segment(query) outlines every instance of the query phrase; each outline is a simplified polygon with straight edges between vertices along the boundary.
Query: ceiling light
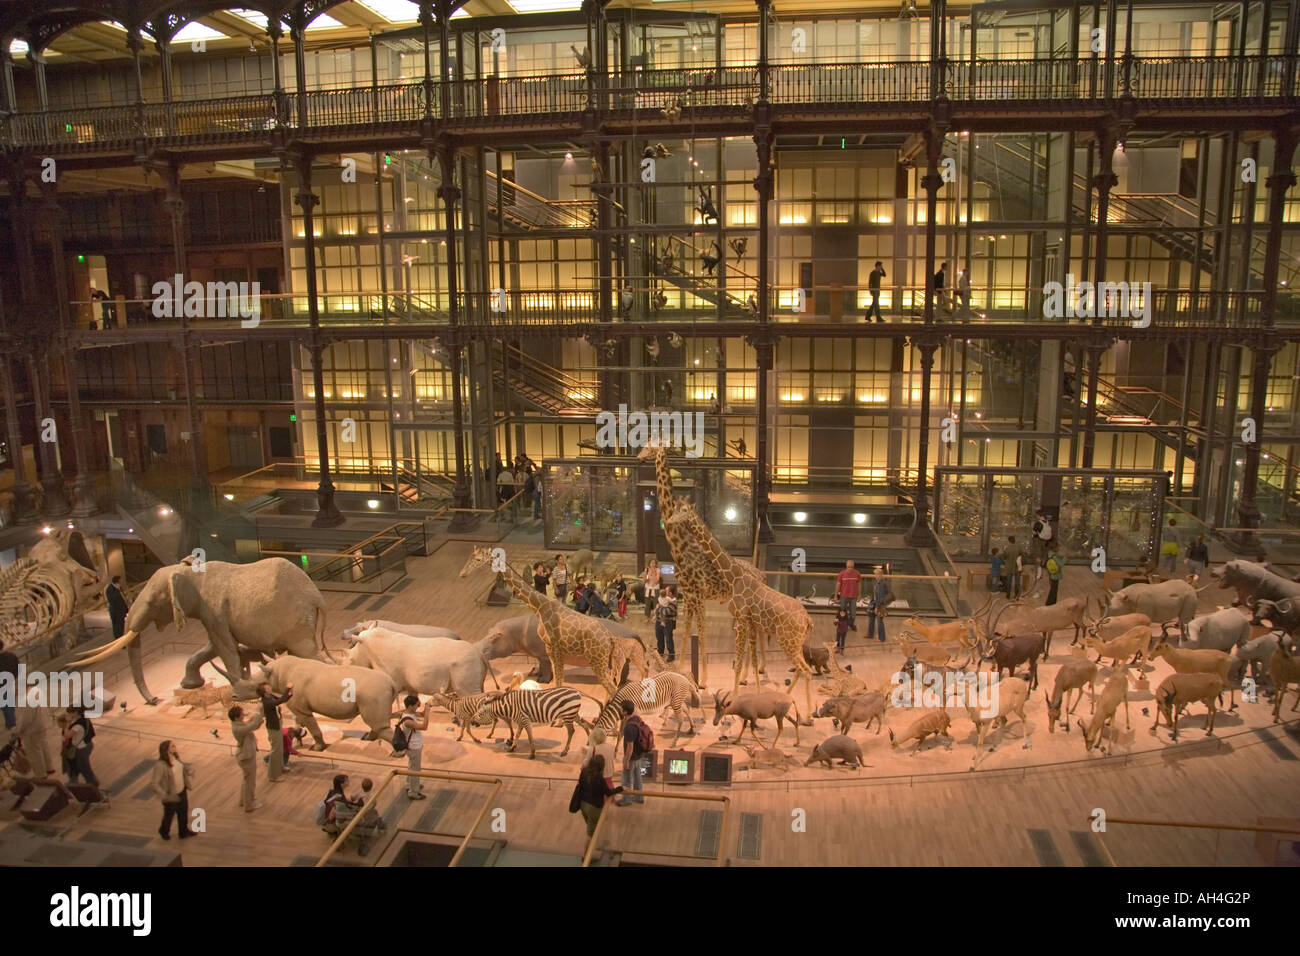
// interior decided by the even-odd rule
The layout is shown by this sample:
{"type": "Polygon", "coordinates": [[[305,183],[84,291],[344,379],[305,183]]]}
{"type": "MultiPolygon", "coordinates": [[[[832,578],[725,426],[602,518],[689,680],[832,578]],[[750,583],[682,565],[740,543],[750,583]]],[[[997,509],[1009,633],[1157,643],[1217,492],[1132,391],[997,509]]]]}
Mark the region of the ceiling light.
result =
{"type": "Polygon", "coordinates": [[[853,519],[854,523],[859,524],[864,524],[866,519],[865,514],[861,513],[853,513],[853,519]]]}
{"type": "Polygon", "coordinates": [[[518,13],[550,12],[557,11],[576,11],[582,8],[581,0],[509,0],[509,5],[518,13]]]}
{"type": "Polygon", "coordinates": [[[368,499],[367,502],[367,507],[372,510],[378,509],[380,504],[379,500],[375,499],[368,499]]]}
{"type": "Polygon", "coordinates": [[[10,42],[9,52],[11,56],[22,56],[28,53],[29,49],[29,45],[24,41],[19,39],[15,39],[10,42]]]}
{"type": "Polygon", "coordinates": [[[185,42],[212,39],[227,39],[228,35],[196,21],[191,21],[173,35],[172,40],[185,42]]]}
{"type": "Polygon", "coordinates": [[[388,21],[393,23],[408,22],[418,21],[418,6],[409,0],[353,0],[355,2],[388,21]]]}
{"type": "Polygon", "coordinates": [[[230,493],[226,493],[222,496],[228,501],[232,501],[235,499],[235,495],[230,493]]]}
{"type": "Polygon", "coordinates": [[[794,517],[795,521],[800,523],[805,522],[807,517],[806,513],[800,511],[794,513],[794,517]]]}
{"type": "Polygon", "coordinates": [[[725,519],[729,521],[734,521],[737,513],[735,507],[729,507],[725,509],[724,514],[725,519]]]}

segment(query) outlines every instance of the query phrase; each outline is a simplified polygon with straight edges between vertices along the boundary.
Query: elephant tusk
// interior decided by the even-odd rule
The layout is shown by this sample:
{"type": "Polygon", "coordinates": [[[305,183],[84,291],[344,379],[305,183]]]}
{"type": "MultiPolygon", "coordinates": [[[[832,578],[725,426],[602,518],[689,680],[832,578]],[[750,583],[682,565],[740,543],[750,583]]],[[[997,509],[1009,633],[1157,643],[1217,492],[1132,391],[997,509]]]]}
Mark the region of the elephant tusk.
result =
{"type": "Polygon", "coordinates": [[[72,668],[81,668],[104,660],[130,644],[138,635],[137,631],[129,630],[120,638],[116,639],[103,647],[89,654],[70,663],[72,668]]]}

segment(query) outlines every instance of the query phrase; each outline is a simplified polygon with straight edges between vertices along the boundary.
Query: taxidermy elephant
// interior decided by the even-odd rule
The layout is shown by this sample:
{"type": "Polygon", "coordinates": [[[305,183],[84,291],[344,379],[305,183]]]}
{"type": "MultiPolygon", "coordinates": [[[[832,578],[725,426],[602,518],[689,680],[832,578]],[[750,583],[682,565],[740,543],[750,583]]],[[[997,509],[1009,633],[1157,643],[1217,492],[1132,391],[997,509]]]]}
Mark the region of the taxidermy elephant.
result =
{"type": "MultiPolygon", "coordinates": [[[[486,658],[476,644],[439,638],[420,638],[382,628],[372,628],[358,634],[348,656],[348,663],[354,667],[369,668],[387,675],[399,691],[428,695],[450,691],[464,697],[482,693],[485,676],[492,673],[486,658]]],[[[493,684],[499,688],[493,673],[493,684]]]]}
{"type": "Polygon", "coordinates": [[[348,720],[360,716],[369,729],[364,739],[381,739],[392,743],[390,725],[396,688],[387,675],[367,668],[329,663],[286,655],[281,655],[268,663],[253,668],[251,681],[254,686],[268,681],[277,695],[283,694],[289,684],[293,684],[293,694],[286,705],[301,726],[309,730],[316,742],[312,749],[323,750],[327,745],[314,715],[319,714],[335,720],[348,720]]]}
{"type": "Polygon", "coordinates": [[[418,638],[443,638],[457,641],[461,640],[460,636],[449,629],[441,627],[399,623],[381,620],[369,620],[359,622],[342,633],[343,642],[351,647],[361,632],[376,628],[380,628],[418,638]]]}
{"type": "Polygon", "coordinates": [[[148,704],[158,703],[145,684],[141,660],[140,635],[151,625],[161,629],[174,621],[182,629],[188,617],[200,619],[208,635],[208,644],[186,662],[182,688],[202,687],[201,666],[219,656],[224,667],[217,670],[234,686],[241,673],[240,645],[270,655],[285,651],[298,657],[317,658],[334,666],[324,647],[325,605],[318,589],[302,569],[285,559],[274,556],[247,565],[208,560],[198,569],[188,560],[157,570],[129,608],[123,636],[75,663],[79,668],[102,661],[123,648],[127,649],[134,681],[148,704]]]}

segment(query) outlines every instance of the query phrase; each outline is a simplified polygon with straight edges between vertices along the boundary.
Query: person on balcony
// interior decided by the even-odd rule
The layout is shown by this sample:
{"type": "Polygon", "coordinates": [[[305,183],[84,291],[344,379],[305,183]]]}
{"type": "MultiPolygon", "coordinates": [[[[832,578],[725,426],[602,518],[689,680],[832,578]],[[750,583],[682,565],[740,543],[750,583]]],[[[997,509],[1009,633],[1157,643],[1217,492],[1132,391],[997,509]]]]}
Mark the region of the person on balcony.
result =
{"type": "Polygon", "coordinates": [[[874,314],[875,321],[882,323],[884,322],[879,303],[882,280],[887,276],[881,261],[876,261],[873,269],[869,276],[869,291],[871,295],[871,302],[866,317],[869,322],[874,314]]]}
{"type": "Polygon", "coordinates": [[[948,263],[946,261],[941,264],[940,268],[935,274],[933,278],[933,283],[936,307],[941,307],[946,311],[950,311],[945,293],[946,281],[946,272],[948,263]]]}
{"type": "Polygon", "coordinates": [[[514,497],[515,491],[515,475],[513,471],[510,467],[503,467],[497,478],[497,491],[499,502],[504,503],[514,497]]]}
{"type": "Polygon", "coordinates": [[[963,318],[970,319],[970,280],[968,270],[963,269],[958,272],[955,294],[955,299],[960,301],[961,314],[963,318]]]}

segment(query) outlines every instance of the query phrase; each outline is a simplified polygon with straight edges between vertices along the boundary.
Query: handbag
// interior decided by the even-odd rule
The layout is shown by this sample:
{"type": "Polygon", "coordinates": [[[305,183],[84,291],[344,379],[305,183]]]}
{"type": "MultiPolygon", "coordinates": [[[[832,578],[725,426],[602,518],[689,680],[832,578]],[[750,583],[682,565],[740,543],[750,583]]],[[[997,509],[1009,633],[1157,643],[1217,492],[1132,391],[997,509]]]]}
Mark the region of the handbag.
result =
{"type": "Polygon", "coordinates": [[[575,783],[574,790],[569,803],[569,811],[571,814],[579,812],[581,803],[580,794],[580,782],[575,783]]]}

